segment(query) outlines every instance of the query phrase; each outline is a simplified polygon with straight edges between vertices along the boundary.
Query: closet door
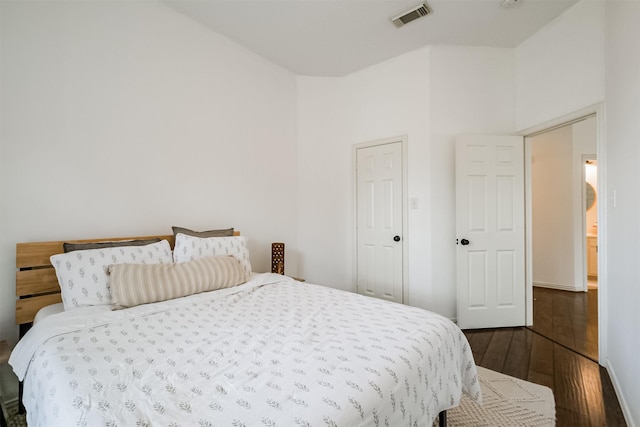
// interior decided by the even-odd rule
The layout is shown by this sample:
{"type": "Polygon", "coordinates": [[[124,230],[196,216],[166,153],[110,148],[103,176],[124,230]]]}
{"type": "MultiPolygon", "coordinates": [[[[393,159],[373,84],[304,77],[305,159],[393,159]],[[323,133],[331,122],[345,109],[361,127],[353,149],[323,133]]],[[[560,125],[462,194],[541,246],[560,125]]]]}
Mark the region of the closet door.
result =
{"type": "Polygon", "coordinates": [[[403,168],[402,141],[398,141],[372,146],[356,148],[357,238],[357,291],[361,294],[401,303],[403,302],[403,249],[404,245],[403,232],[403,168]]]}

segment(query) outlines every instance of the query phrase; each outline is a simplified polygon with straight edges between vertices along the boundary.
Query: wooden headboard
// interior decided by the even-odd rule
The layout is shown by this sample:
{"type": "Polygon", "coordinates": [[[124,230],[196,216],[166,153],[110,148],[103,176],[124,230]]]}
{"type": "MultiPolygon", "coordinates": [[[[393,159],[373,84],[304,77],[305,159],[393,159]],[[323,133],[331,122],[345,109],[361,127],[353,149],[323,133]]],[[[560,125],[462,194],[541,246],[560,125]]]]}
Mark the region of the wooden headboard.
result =
{"type": "MultiPolygon", "coordinates": [[[[16,301],[16,324],[21,325],[30,324],[40,308],[62,301],[57,277],[54,269],[50,262],[50,256],[64,252],[62,243],[83,243],[132,240],[138,240],[158,238],[162,240],[168,240],[172,249],[175,242],[173,235],[156,235],[152,236],[107,238],[24,243],[17,243],[16,248],[16,301]]],[[[235,230],[234,235],[239,236],[239,232],[235,230]]]]}

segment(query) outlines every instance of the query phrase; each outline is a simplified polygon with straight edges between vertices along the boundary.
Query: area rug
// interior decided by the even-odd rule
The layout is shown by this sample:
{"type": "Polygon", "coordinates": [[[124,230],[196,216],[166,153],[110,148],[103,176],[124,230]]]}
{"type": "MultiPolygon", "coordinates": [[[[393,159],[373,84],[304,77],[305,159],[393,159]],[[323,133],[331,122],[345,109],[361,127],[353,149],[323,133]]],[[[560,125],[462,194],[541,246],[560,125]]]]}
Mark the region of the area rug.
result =
{"type": "MultiPolygon", "coordinates": [[[[452,427],[510,427],[523,426],[540,427],[555,426],[555,403],[552,391],[547,387],[518,379],[484,368],[478,367],[479,378],[483,395],[483,403],[482,407],[465,396],[464,395],[459,406],[447,412],[447,426],[452,427]]],[[[23,416],[17,414],[17,405],[8,408],[8,427],[26,427],[26,422],[23,416]]]]}
{"type": "Polygon", "coordinates": [[[21,415],[17,413],[18,411],[18,405],[16,400],[12,401],[14,402],[7,403],[4,408],[4,412],[6,419],[7,427],[27,427],[26,418],[25,420],[25,415],[21,415]]]}
{"type": "Polygon", "coordinates": [[[555,402],[552,390],[547,387],[522,380],[487,369],[478,366],[479,378],[483,395],[483,403],[482,407],[465,396],[464,395],[459,406],[447,412],[447,426],[452,427],[459,427],[502,426],[506,427],[527,426],[555,426],[555,402]]]}

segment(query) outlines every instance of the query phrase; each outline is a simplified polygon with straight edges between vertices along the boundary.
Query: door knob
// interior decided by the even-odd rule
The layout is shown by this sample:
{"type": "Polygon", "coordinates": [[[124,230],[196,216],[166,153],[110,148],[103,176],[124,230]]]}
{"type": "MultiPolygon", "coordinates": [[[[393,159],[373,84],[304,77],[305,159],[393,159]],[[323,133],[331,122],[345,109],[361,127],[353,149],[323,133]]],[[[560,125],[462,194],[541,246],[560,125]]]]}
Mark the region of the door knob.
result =
{"type": "Polygon", "coordinates": [[[461,239],[460,243],[464,246],[469,245],[470,241],[469,243],[469,240],[465,239],[461,239]]]}
{"type": "Polygon", "coordinates": [[[402,238],[398,235],[397,235],[393,237],[393,239],[395,242],[399,242],[401,239],[402,238]]]}

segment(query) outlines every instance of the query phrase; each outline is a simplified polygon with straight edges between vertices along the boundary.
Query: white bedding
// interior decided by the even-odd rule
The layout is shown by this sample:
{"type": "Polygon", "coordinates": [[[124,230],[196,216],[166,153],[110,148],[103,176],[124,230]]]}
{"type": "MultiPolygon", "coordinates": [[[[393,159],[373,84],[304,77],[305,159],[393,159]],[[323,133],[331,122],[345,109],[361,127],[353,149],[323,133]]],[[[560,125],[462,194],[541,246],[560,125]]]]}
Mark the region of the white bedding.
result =
{"type": "Polygon", "coordinates": [[[59,303],[55,304],[49,305],[40,309],[36,314],[32,323],[35,324],[43,320],[51,315],[60,313],[64,311],[64,307],[63,303],[59,303]]]}
{"type": "Polygon", "coordinates": [[[50,316],[33,327],[13,351],[10,362],[19,378],[24,378],[24,399],[29,426],[286,426],[428,426],[440,411],[456,406],[463,391],[473,399],[480,400],[480,389],[471,350],[462,332],[449,320],[430,312],[320,286],[300,283],[279,275],[263,274],[240,286],[114,312],[107,307],[79,309],[50,316]]]}

